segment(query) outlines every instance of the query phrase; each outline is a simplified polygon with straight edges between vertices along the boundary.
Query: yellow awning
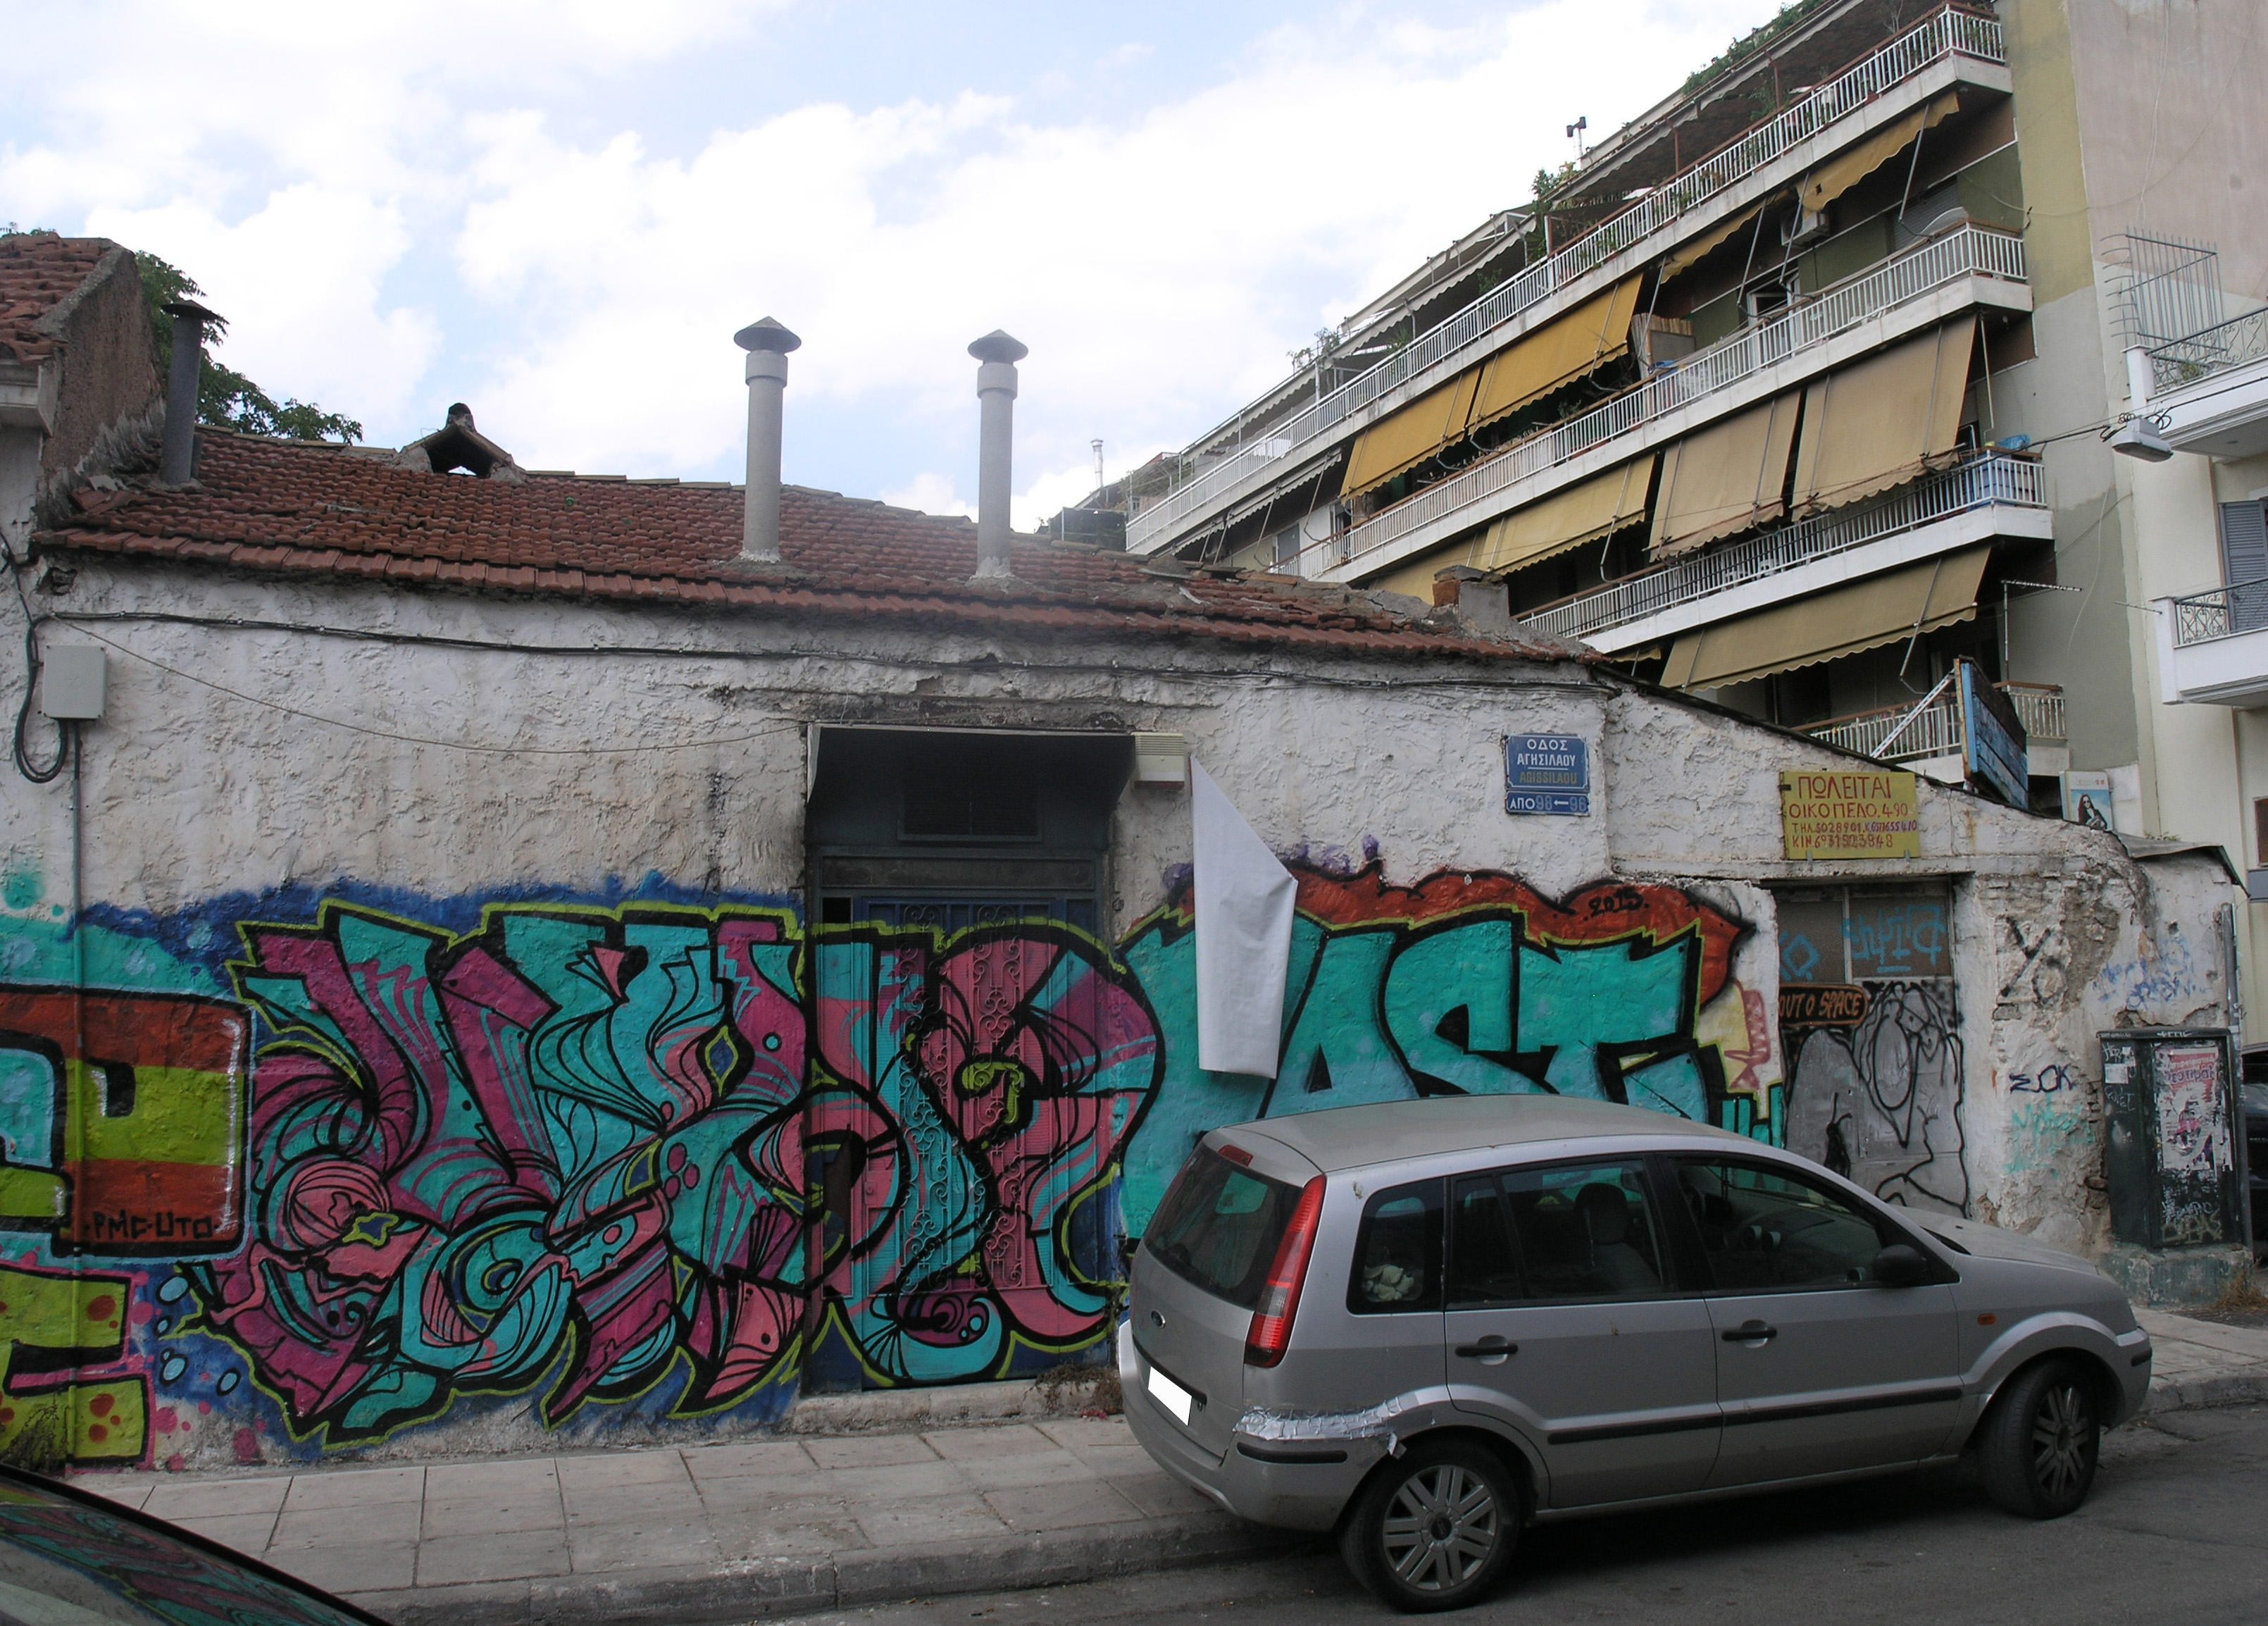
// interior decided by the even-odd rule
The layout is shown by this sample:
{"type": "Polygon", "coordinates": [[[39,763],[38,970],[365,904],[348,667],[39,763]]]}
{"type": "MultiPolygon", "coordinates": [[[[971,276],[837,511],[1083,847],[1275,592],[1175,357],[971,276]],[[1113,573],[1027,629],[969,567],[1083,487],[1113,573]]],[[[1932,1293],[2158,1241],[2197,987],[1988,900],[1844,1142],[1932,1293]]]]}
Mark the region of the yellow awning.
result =
{"type": "Polygon", "coordinates": [[[1484,375],[1472,404],[1470,426],[1476,427],[1521,409],[1628,351],[1631,321],[1642,278],[1633,277],[1531,333],[1491,358],[1482,370],[1484,375]]]}
{"type": "Polygon", "coordinates": [[[1877,169],[1914,141],[1916,137],[1957,110],[1958,96],[1949,91],[1885,128],[1856,146],[1839,154],[1808,175],[1798,192],[1803,208],[1817,211],[1877,169]]]}
{"type": "Polygon", "coordinates": [[[1760,203],[1741,211],[1703,237],[1673,253],[1663,261],[1658,271],[1658,280],[1666,283],[1700,261],[1736,233],[1749,227],[1763,207],[1760,203]]]}
{"type": "Polygon", "coordinates": [[[1807,388],[1793,493],[1797,517],[1852,502],[1910,480],[1952,454],[1957,441],[1977,324],[1967,317],[1815,381],[1807,388]]]}
{"type": "Polygon", "coordinates": [[[1479,569],[1507,573],[1554,557],[1568,550],[1604,537],[1644,518],[1656,460],[1653,454],[1609,470],[1495,521],[1469,548],[1472,557],[1466,562],[1479,569]]]}
{"type": "Polygon", "coordinates": [[[1976,601],[1990,549],[1983,547],[1904,567],[1901,570],[1682,635],[1672,647],[1661,681],[1667,686],[1688,690],[1717,688],[1835,659],[1975,617],[1976,601]]]}
{"type": "Polygon", "coordinates": [[[1655,505],[1650,551],[1656,558],[1687,552],[1712,540],[1778,519],[1785,510],[1782,498],[1800,397],[1792,392],[1681,440],[1663,452],[1660,489],[1655,505]]]}
{"type": "Polygon", "coordinates": [[[1351,450],[1340,496],[1347,499],[1372,488],[1437,454],[1444,445],[1465,433],[1481,369],[1474,368],[1369,425],[1358,435],[1351,450]]]}

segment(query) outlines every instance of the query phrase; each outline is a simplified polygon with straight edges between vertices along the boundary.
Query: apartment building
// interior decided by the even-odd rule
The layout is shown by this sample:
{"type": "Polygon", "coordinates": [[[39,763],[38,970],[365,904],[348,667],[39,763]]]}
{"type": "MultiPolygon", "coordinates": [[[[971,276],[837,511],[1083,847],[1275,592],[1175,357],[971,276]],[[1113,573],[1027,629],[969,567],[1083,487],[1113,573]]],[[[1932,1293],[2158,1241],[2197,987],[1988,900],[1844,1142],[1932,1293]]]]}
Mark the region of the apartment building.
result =
{"type": "MultiPolygon", "coordinates": [[[[2005,721],[2021,764],[1996,794],[2111,824],[2132,840],[2213,844],[2257,868],[2268,833],[2268,732],[2243,711],[2268,698],[2268,228],[2246,187],[2264,185],[2257,10],[2246,1],[2013,0],[1924,8],[1887,0],[1825,0],[1791,8],[1599,146],[1529,205],[1504,211],[1341,325],[1291,378],[1171,457],[1089,504],[1125,507],[1128,546],[1446,600],[1504,592],[1511,613],[1624,661],[1631,673],[1889,763],[1984,787],[1981,710],[2005,721]]],[[[2232,925],[2268,949],[2268,920],[2232,925]]]]}

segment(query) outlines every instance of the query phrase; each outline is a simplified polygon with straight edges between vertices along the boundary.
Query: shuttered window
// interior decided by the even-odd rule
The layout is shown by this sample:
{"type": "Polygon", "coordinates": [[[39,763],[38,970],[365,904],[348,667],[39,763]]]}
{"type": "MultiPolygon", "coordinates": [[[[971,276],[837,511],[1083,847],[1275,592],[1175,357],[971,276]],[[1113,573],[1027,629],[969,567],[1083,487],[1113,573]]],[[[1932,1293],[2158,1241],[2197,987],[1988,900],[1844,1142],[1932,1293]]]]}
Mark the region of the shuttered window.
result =
{"type": "Polygon", "coordinates": [[[2221,545],[2225,582],[2234,590],[2229,594],[2232,631],[2253,631],[2268,625],[2268,507],[2257,500],[2220,505],[2221,545]]]}

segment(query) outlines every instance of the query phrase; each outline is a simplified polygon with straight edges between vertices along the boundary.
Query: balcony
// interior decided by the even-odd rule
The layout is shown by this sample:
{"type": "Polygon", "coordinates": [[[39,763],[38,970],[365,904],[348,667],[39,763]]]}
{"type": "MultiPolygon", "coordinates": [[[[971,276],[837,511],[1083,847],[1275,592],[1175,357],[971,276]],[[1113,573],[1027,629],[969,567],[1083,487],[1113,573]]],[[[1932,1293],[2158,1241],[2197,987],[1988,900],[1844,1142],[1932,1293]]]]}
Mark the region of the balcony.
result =
{"type": "MultiPolygon", "coordinates": [[[[1270,478],[1285,457],[1305,462],[1359,426],[1352,415],[1414,381],[1411,395],[1438,381],[1432,376],[1480,359],[1511,336],[1506,324],[1587,279],[1609,280],[1594,275],[1638,248],[1650,257],[1785,183],[1826,153],[1892,121],[1958,77],[1963,63],[2006,64],[2000,26],[1991,18],[1950,6],[1724,150],[1692,166],[1626,210],[1506,282],[1289,418],[1249,425],[1233,419],[1197,443],[1256,432],[1266,439],[1238,446],[1129,519],[1129,551],[1149,553],[1167,545],[1270,478]],[[1928,70],[1948,62],[1957,70],[1948,77],[1928,70]],[[1888,106],[1889,92],[1909,91],[1888,106]],[[1833,129],[1832,143],[1815,140],[1833,129]]],[[[1993,77],[1996,89],[2008,89],[2003,74],[1993,77]]]]}
{"type": "MultiPolygon", "coordinates": [[[[1941,682],[1921,704],[1882,708],[1802,728],[1801,731],[1826,743],[1950,783],[1962,782],[1966,744],[1962,708],[1949,682],[1941,682]]],[[[2029,776],[2043,777],[2065,772],[2069,765],[2064,693],[2058,685],[2004,683],[1994,685],[2011,703],[2027,734],[2029,776]]]]}
{"type": "Polygon", "coordinates": [[[2149,351],[2153,388],[2149,405],[2165,439],[2177,449],[2228,460],[2268,452],[2268,308],[2242,314],[2149,351]]]}
{"type": "Polygon", "coordinates": [[[1776,320],[1733,336],[1593,410],[1513,443],[1457,475],[1443,479],[1300,555],[1297,573],[1343,580],[1373,573],[1636,455],[1981,303],[2029,310],[2023,242],[2011,233],[1966,225],[1805,301],[1776,320]]]}
{"type": "Polygon", "coordinates": [[[1610,583],[1530,612],[1525,622],[1558,635],[1582,639],[1609,654],[1643,647],[1697,627],[1999,536],[2049,538],[2053,529],[2040,463],[2027,458],[1989,453],[1861,506],[1830,513],[1610,583]]]}
{"type": "Polygon", "coordinates": [[[2253,581],[2158,602],[2156,605],[2161,677],[2169,701],[2253,707],[2268,703],[2268,581],[2253,581]]]}

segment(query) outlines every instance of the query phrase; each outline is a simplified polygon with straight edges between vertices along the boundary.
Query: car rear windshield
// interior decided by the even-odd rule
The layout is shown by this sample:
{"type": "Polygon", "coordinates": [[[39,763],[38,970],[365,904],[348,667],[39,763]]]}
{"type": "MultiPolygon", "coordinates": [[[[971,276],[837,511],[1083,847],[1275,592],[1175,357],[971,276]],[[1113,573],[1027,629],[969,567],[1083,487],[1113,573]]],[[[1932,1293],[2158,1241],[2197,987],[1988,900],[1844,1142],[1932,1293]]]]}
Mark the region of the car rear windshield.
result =
{"type": "Polygon", "coordinates": [[[1297,1188],[1241,1167],[1209,1148],[1200,1147],[1186,1164],[1160,1202],[1143,1238],[1143,1248],[1178,1275],[1204,1291],[1247,1310],[1255,1307],[1299,1194],[1297,1188]]]}

